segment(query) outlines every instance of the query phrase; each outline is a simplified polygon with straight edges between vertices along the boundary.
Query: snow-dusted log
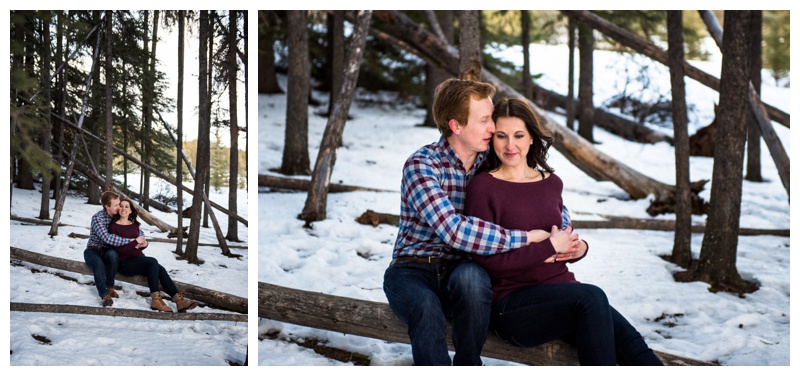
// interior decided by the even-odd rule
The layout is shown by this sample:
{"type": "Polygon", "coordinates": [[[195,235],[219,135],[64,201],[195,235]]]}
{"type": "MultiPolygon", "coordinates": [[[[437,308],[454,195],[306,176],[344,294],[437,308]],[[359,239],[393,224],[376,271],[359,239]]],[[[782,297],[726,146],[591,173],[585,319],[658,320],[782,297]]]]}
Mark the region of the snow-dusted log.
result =
{"type": "MultiPolygon", "coordinates": [[[[641,230],[664,231],[675,231],[675,221],[671,220],[658,220],[604,215],[602,220],[573,220],[572,223],[575,229],[579,230],[584,229],[622,229],[641,230]]],[[[368,210],[354,220],[361,224],[370,225],[374,227],[380,224],[386,224],[395,226],[399,225],[399,215],[375,212],[371,210],[368,210]]],[[[790,234],[790,229],[766,229],[740,228],[739,235],[744,236],[752,236],[767,235],[788,237],[790,234]]],[[[692,233],[704,233],[706,227],[702,225],[692,225],[692,233]]]]}
{"type": "Polygon", "coordinates": [[[176,321],[179,320],[191,321],[196,320],[211,320],[220,321],[247,322],[247,314],[199,313],[176,313],[172,314],[161,312],[127,309],[100,307],[93,307],[73,305],[41,304],[10,302],[10,311],[23,312],[65,313],[72,314],[97,315],[120,317],[125,317],[176,321]]]}
{"type": "MultiPolygon", "coordinates": [[[[147,238],[148,243],[153,242],[176,244],[178,241],[171,239],[151,238],[147,238]]],[[[89,236],[83,234],[71,233],[68,236],[72,238],[88,239],[89,236]]],[[[219,247],[219,244],[203,243],[198,243],[199,246],[219,247]]],[[[228,245],[229,248],[248,249],[250,248],[247,246],[228,245]]]]}
{"type": "MultiPolygon", "coordinates": [[[[258,317],[267,319],[342,333],[368,337],[394,342],[409,343],[407,328],[395,315],[388,304],[384,303],[354,299],[294,289],[267,283],[259,282],[258,303],[258,317]]],[[[560,340],[555,340],[533,348],[522,348],[509,344],[490,332],[481,355],[488,357],[532,365],[579,365],[576,349],[560,340]]],[[[667,365],[715,365],[710,363],[666,353],[656,351],[656,355],[667,365]]],[[[448,346],[453,348],[448,335],[448,346]]]]}
{"type": "MultiPolygon", "coordinates": [[[[258,176],[258,183],[259,187],[266,187],[270,188],[294,190],[307,191],[311,185],[311,181],[307,180],[261,174],[260,174],[258,176]]],[[[392,191],[384,190],[355,186],[330,183],[328,186],[328,193],[352,192],[357,191],[382,192],[394,192],[392,191]]]]}
{"type": "MultiPolygon", "coordinates": [[[[198,300],[216,308],[247,314],[248,299],[229,294],[177,281],[174,282],[180,292],[181,290],[187,298],[198,300]]],[[[10,247],[10,258],[52,268],[88,275],[93,275],[88,266],[83,262],[60,258],[46,255],[14,247],[10,247]]],[[[146,287],[148,286],[145,276],[126,276],[118,273],[115,279],[122,281],[146,287]]],[[[242,280],[246,282],[246,277],[242,280]]]]}

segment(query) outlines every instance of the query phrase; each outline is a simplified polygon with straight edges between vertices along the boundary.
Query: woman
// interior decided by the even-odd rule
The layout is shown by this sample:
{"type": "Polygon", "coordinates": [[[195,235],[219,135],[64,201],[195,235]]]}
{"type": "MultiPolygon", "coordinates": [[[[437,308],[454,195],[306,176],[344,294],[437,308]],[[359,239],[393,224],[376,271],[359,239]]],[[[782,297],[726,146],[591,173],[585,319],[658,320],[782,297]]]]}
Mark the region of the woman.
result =
{"type": "Polygon", "coordinates": [[[604,292],[596,286],[579,283],[568,269],[566,262],[574,262],[583,258],[588,250],[588,244],[580,239],[579,252],[566,252],[565,244],[578,238],[569,227],[561,231],[562,193],[563,183],[546,162],[548,149],[552,142],[527,103],[518,99],[503,99],[496,104],[493,117],[497,127],[486,159],[480,171],[468,185],[464,214],[481,218],[507,228],[540,229],[538,241],[526,247],[498,255],[473,257],[490,275],[493,287],[492,327],[500,337],[519,346],[532,347],[560,338],[576,346],[581,365],[663,365],[632,325],[610,305],[604,292]]]}
{"type": "MultiPolygon", "coordinates": [[[[159,286],[159,282],[166,292],[172,297],[172,301],[176,304],[178,312],[184,312],[197,306],[197,302],[189,299],[184,299],[182,293],[178,292],[177,288],[164,267],[160,265],[155,258],[145,256],[142,251],[147,245],[140,246],[135,240],[116,249],[119,255],[119,271],[126,276],[143,275],[147,277],[151,295],[151,309],[166,312],[174,311],[164,303],[159,286]]],[[[109,233],[113,233],[126,238],[135,238],[139,236],[139,224],[136,218],[138,214],[129,199],[121,199],[118,214],[114,215],[108,229],[109,233]]]]}

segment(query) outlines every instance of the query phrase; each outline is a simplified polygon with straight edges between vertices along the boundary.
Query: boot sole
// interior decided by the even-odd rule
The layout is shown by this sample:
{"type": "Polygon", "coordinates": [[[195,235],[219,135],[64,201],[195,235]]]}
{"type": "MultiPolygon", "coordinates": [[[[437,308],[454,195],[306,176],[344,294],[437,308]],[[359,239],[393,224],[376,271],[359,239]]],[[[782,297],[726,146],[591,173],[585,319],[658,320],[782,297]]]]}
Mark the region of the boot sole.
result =
{"type": "Polygon", "coordinates": [[[175,313],[172,310],[166,311],[155,308],[150,307],[152,308],[149,309],[160,312],[164,312],[175,313]]]}

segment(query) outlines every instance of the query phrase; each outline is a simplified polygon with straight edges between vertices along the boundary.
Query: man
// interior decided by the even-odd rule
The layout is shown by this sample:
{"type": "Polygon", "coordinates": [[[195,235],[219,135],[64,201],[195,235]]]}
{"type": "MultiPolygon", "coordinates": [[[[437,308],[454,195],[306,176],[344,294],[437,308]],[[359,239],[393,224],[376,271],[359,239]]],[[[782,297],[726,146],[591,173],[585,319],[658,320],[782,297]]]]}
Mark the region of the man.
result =
{"type": "Polygon", "coordinates": [[[145,247],[147,243],[143,236],[141,229],[139,235],[136,239],[124,238],[108,232],[108,228],[113,216],[119,212],[119,195],[111,191],[103,192],[101,199],[103,209],[92,216],[91,223],[90,235],[84,255],[85,262],[92,270],[97,291],[102,300],[102,307],[113,305],[113,298],[119,297],[113,286],[118,266],[118,253],[111,247],[119,247],[135,240],[140,244],[136,247],[145,247]]]}
{"type": "MultiPolygon", "coordinates": [[[[404,166],[401,187],[401,210],[399,230],[393,252],[393,259],[384,276],[384,290],[394,313],[407,325],[415,365],[451,365],[447,344],[447,320],[452,319],[455,354],[452,365],[482,365],[480,354],[487,335],[491,306],[491,285],[487,272],[466,257],[471,253],[486,255],[503,252],[529,244],[534,236],[522,230],[508,230],[477,218],[462,216],[466,185],[482,162],[495,130],[492,118],[494,87],[486,83],[450,78],[437,87],[432,108],[434,119],[442,135],[438,142],[423,147],[409,157],[404,166]]],[[[564,207],[565,228],[570,217],[564,207]]]]}

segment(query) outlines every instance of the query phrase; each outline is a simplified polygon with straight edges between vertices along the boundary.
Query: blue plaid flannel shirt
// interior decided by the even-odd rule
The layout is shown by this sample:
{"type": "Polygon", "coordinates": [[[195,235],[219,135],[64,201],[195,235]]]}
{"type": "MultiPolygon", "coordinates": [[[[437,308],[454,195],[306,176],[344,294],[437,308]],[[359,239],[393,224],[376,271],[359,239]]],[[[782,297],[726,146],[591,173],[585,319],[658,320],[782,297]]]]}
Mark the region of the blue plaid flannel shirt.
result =
{"type": "MultiPolygon", "coordinates": [[[[402,256],[435,257],[447,259],[457,259],[463,257],[463,252],[485,255],[500,253],[527,245],[527,232],[522,230],[509,230],[478,218],[461,215],[464,207],[466,185],[485,158],[485,152],[478,155],[472,168],[467,172],[458,156],[444,137],[440,137],[439,141],[421,148],[409,157],[404,166],[401,187],[401,209],[399,229],[393,252],[393,258],[402,256]]],[[[568,209],[563,207],[562,215],[564,228],[571,224],[568,209]]]]}

